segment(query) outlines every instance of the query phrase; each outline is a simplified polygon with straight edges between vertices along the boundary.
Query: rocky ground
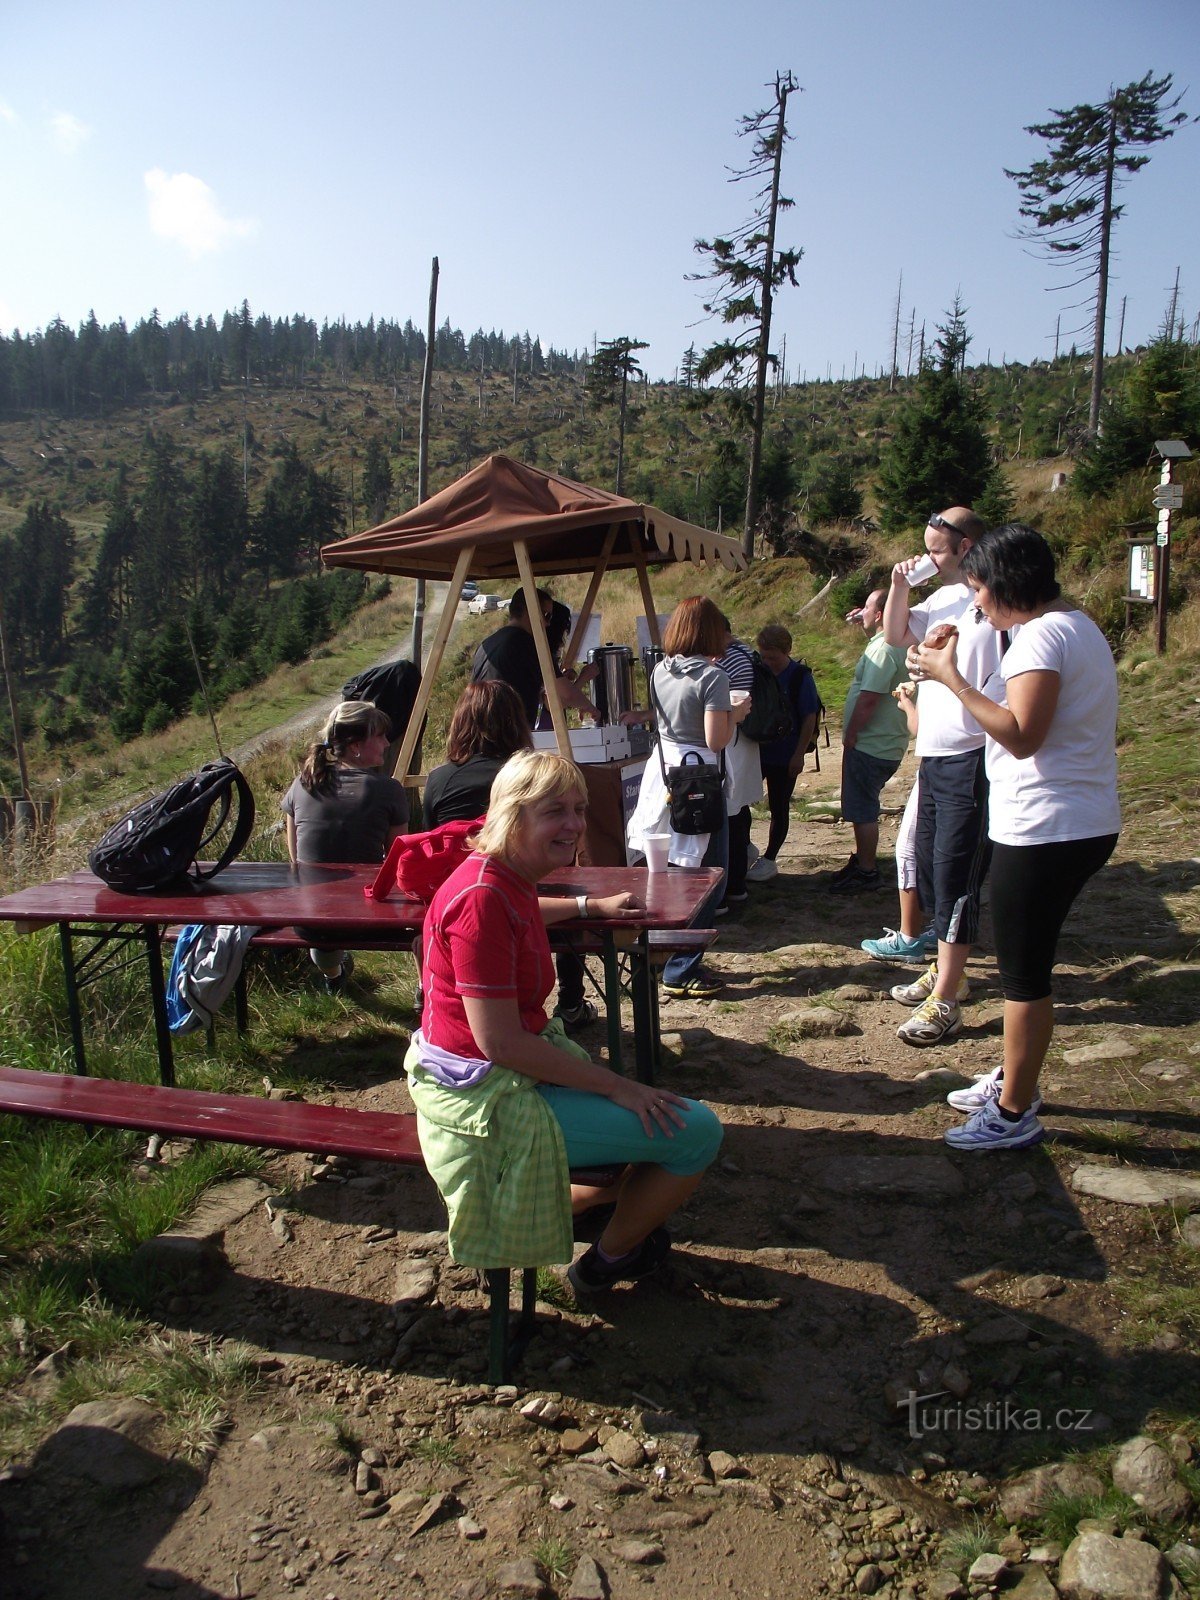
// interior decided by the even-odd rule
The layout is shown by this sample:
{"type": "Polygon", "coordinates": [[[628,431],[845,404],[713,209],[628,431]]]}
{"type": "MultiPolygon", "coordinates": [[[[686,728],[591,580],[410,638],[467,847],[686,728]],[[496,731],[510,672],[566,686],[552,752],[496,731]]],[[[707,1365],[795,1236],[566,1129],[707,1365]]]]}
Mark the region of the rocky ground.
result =
{"type": "MultiPolygon", "coordinates": [[[[13,1600],[113,1600],[157,1588],[190,1597],[539,1594],[632,1596],[649,1583],[678,1596],[935,1595],[1011,1589],[1026,1599],[1167,1596],[1189,1572],[1200,1367],[1195,1285],[1200,1213],[1200,1022],[1194,972],[1200,863],[1167,807],[1133,816],[1116,859],[1083,899],[1063,941],[1058,1030],[1043,1086],[1052,1140],[1033,1152],[967,1156],[943,1146],[946,1088],[995,1064],[1002,1009],[987,948],[972,961],[966,1030],[947,1045],[917,1051],[894,1036],[903,1012],[886,993],[905,973],[867,961],[857,944],[895,917],[891,893],[841,900],[823,887],[848,850],[848,831],[832,821],[796,825],[781,875],[724,925],[713,963],[729,981],[721,1000],[663,1006],[670,1085],[716,1105],[729,1130],[721,1159],[676,1227],[670,1270],[582,1310],[548,1280],[536,1338],[509,1390],[485,1386],[485,1301],[475,1277],[447,1261],[436,1194],[423,1173],[289,1159],[213,1198],[196,1231],[223,1239],[223,1252],[200,1252],[200,1277],[160,1308],[173,1337],[246,1341],[258,1354],[261,1388],[237,1405],[212,1459],[199,1468],[169,1457],[161,1417],[139,1401],[76,1418],[0,1484],[13,1600]],[[1102,1498],[1114,1483],[1135,1497],[1119,1515],[1104,1501],[1068,1549],[1048,1535],[1042,1513],[1051,1490],[1102,1498]],[[998,1551],[962,1538],[985,1524],[998,1551]]],[[[367,1070],[337,1097],[380,1110],[408,1108],[399,1074],[367,1070]]],[[[370,962],[351,1002],[371,1012],[370,962]]]]}

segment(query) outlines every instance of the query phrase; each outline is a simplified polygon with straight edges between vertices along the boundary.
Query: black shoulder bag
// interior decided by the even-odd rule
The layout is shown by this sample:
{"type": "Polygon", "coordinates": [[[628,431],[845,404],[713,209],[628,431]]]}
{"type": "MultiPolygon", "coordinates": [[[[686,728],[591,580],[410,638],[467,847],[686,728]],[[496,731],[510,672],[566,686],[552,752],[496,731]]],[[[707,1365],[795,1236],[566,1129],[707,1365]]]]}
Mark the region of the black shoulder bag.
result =
{"type": "Polygon", "coordinates": [[[652,673],[650,689],[659,722],[657,744],[659,761],[668,795],[669,820],[672,831],[684,835],[713,833],[720,829],[726,815],[724,793],[725,759],[722,750],[719,767],[707,763],[694,751],[686,752],[680,765],[667,769],[662,749],[662,730],[665,720],[660,702],[654,689],[652,673]]]}

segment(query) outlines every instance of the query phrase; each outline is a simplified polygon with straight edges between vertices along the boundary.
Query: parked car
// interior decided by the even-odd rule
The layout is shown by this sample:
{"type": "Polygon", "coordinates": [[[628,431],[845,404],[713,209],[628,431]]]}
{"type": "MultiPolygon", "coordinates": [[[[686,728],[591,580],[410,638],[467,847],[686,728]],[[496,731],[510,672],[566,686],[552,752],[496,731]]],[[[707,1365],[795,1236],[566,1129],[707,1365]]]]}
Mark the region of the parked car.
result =
{"type": "Polygon", "coordinates": [[[461,590],[460,597],[462,601],[469,602],[475,599],[479,594],[478,584],[472,580],[467,580],[463,585],[461,590]]]}
{"type": "Polygon", "coordinates": [[[479,593],[468,603],[468,612],[478,615],[501,609],[504,603],[499,596],[489,594],[479,593]]]}

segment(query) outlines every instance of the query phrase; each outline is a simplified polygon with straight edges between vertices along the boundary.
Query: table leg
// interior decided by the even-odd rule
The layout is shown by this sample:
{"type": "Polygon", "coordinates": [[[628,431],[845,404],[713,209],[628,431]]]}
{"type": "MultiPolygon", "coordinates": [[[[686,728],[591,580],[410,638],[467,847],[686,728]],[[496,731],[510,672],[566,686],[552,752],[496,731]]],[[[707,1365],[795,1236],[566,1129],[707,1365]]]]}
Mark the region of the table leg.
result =
{"type": "Polygon", "coordinates": [[[175,1082],[171,1036],[167,1014],[165,985],[163,972],[161,930],[157,924],[145,924],[144,933],[149,971],[149,979],[155,1028],[161,1084],[172,1087],[175,1082]]]}
{"type": "Polygon", "coordinates": [[[70,924],[61,921],[58,926],[69,1021],[72,1037],[76,1075],[87,1075],[87,1068],[72,938],[70,924]]]}
{"type": "Polygon", "coordinates": [[[631,990],[633,1010],[636,1076],[640,1082],[651,1085],[655,1084],[658,1061],[659,1029],[655,977],[650,958],[648,934],[643,933],[630,951],[631,990]]]}
{"type": "Polygon", "coordinates": [[[607,1036],[610,1069],[616,1072],[622,1072],[621,1013],[622,993],[618,957],[613,930],[606,930],[604,935],[603,958],[605,989],[607,1036]]]}

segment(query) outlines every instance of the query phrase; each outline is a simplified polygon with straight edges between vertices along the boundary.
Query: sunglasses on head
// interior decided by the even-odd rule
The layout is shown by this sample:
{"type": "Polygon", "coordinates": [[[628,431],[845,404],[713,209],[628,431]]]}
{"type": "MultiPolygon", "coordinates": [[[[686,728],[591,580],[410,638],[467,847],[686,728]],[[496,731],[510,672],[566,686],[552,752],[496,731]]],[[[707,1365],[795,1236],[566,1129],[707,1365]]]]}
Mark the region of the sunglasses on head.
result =
{"type": "Polygon", "coordinates": [[[934,513],[927,518],[927,525],[937,530],[945,531],[957,540],[963,537],[962,530],[941,515],[934,513]]]}

